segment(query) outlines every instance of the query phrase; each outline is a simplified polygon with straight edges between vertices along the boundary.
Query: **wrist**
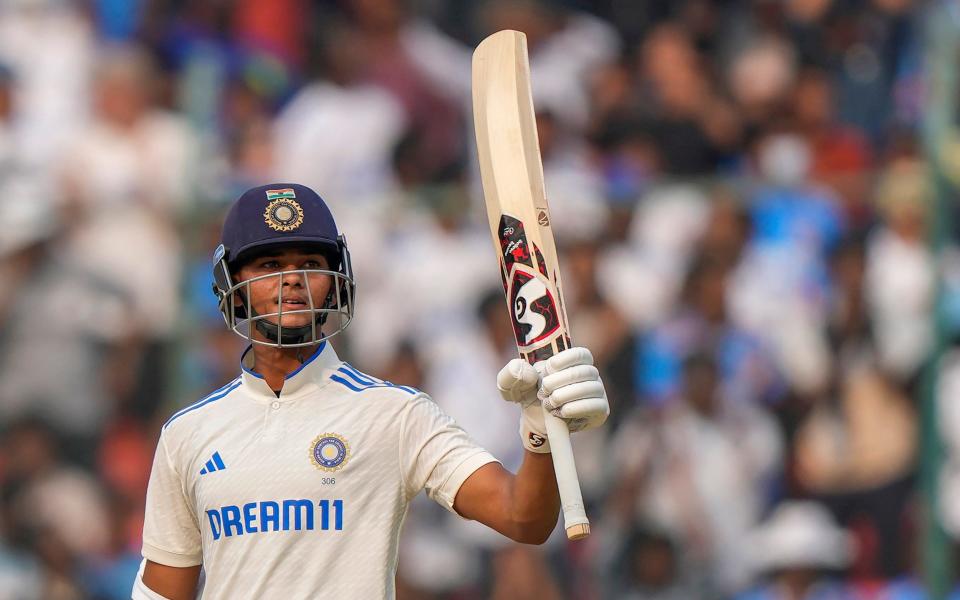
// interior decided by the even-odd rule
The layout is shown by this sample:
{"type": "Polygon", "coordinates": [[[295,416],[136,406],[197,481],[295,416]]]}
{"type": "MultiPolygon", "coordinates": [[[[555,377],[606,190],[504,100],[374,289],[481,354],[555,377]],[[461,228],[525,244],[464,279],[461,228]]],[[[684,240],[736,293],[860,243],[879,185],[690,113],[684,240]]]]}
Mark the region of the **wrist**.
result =
{"type": "Polygon", "coordinates": [[[546,434],[543,414],[543,410],[539,403],[534,403],[522,411],[520,426],[520,435],[522,443],[525,449],[531,452],[541,454],[550,453],[550,445],[546,434]]]}

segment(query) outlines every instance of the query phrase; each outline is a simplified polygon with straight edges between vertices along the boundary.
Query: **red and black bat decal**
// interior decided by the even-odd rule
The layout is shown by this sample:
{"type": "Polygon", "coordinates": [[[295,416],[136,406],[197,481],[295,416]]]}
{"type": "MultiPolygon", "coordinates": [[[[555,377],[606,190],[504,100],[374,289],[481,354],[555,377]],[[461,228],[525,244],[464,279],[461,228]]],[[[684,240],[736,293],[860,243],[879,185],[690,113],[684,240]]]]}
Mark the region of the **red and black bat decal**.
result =
{"type": "Polygon", "coordinates": [[[511,285],[510,297],[513,326],[518,345],[522,347],[531,345],[544,339],[556,331],[560,324],[557,308],[553,298],[543,281],[521,270],[515,270],[511,285]]]}
{"type": "Polygon", "coordinates": [[[500,272],[503,289],[505,294],[508,294],[508,286],[506,270],[505,266],[501,260],[500,265],[500,272]]]}
{"type": "Polygon", "coordinates": [[[533,244],[534,254],[537,262],[537,266],[539,270],[544,277],[549,278],[547,271],[546,265],[542,253],[535,243],[533,244]]]}
{"type": "Polygon", "coordinates": [[[523,223],[515,218],[505,214],[501,216],[498,230],[502,255],[508,273],[512,270],[513,264],[518,263],[532,267],[533,266],[523,223]]]}
{"type": "Polygon", "coordinates": [[[531,364],[545,360],[549,358],[558,352],[552,343],[544,346],[524,355],[527,361],[531,364]]]}

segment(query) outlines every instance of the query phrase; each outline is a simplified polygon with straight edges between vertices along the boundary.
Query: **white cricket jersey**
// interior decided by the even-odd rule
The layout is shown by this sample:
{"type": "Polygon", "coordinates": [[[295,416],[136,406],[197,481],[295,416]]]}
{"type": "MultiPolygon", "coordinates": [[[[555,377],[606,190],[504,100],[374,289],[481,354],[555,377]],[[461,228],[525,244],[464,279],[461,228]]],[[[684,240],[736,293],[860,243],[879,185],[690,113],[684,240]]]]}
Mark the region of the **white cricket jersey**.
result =
{"type": "Polygon", "coordinates": [[[341,361],[326,342],[301,367],[287,377],[279,398],[247,364],[237,379],[198,402],[175,413],[162,429],[148,487],[142,556],[159,564],[181,567],[203,564],[205,574],[204,599],[277,598],[288,600],[323,598],[342,600],[393,598],[400,528],[410,500],[425,488],[429,496],[451,511],[458,488],[474,470],[496,459],[475,443],[424,393],[367,376],[341,361]]]}

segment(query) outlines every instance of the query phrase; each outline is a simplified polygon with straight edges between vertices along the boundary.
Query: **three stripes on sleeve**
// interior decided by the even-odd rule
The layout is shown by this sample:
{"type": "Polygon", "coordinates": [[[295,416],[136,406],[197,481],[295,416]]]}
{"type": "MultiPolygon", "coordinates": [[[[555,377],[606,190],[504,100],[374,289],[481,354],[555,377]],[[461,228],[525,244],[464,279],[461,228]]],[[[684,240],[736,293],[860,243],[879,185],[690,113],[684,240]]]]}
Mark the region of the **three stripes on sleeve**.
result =
{"type": "Polygon", "coordinates": [[[399,385],[364,374],[360,372],[347,363],[343,363],[331,377],[332,380],[342,385],[355,392],[360,392],[367,389],[380,388],[396,388],[412,395],[419,393],[413,388],[406,386],[399,385]]]}

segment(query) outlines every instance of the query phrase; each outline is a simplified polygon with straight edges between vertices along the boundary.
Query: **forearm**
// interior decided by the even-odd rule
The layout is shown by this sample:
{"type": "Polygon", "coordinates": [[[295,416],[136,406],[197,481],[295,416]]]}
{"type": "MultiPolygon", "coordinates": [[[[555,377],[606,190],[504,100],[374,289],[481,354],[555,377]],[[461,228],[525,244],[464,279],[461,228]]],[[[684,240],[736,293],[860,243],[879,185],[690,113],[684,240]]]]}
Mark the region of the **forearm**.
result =
{"type": "Polygon", "coordinates": [[[590,351],[576,346],[560,352],[534,367],[519,358],[510,361],[497,375],[497,387],[504,400],[518,403],[522,408],[520,435],[526,452],[523,463],[515,476],[495,462],[480,468],[463,483],[455,498],[454,509],[462,516],[479,521],[516,541],[537,544],[545,542],[556,525],[561,505],[544,414],[546,410],[555,416],[569,421],[575,431],[601,425],[609,413],[609,403],[590,351]]]}
{"type": "Polygon", "coordinates": [[[146,587],[147,598],[150,592],[159,597],[170,600],[191,599],[196,597],[196,592],[201,566],[183,567],[172,567],[146,560],[141,580],[146,587]]]}
{"type": "Polygon", "coordinates": [[[550,454],[540,454],[527,451],[520,469],[506,490],[507,496],[504,500],[513,530],[509,535],[512,539],[526,543],[543,543],[554,529],[559,515],[560,501],[554,469],[550,454]]]}
{"type": "Polygon", "coordinates": [[[543,543],[554,529],[558,518],[560,501],[550,454],[539,454],[526,452],[524,460],[517,474],[513,474],[495,462],[485,465],[472,474],[462,485],[455,498],[454,509],[463,517],[481,522],[502,534],[518,542],[533,544],[543,543]]]}

